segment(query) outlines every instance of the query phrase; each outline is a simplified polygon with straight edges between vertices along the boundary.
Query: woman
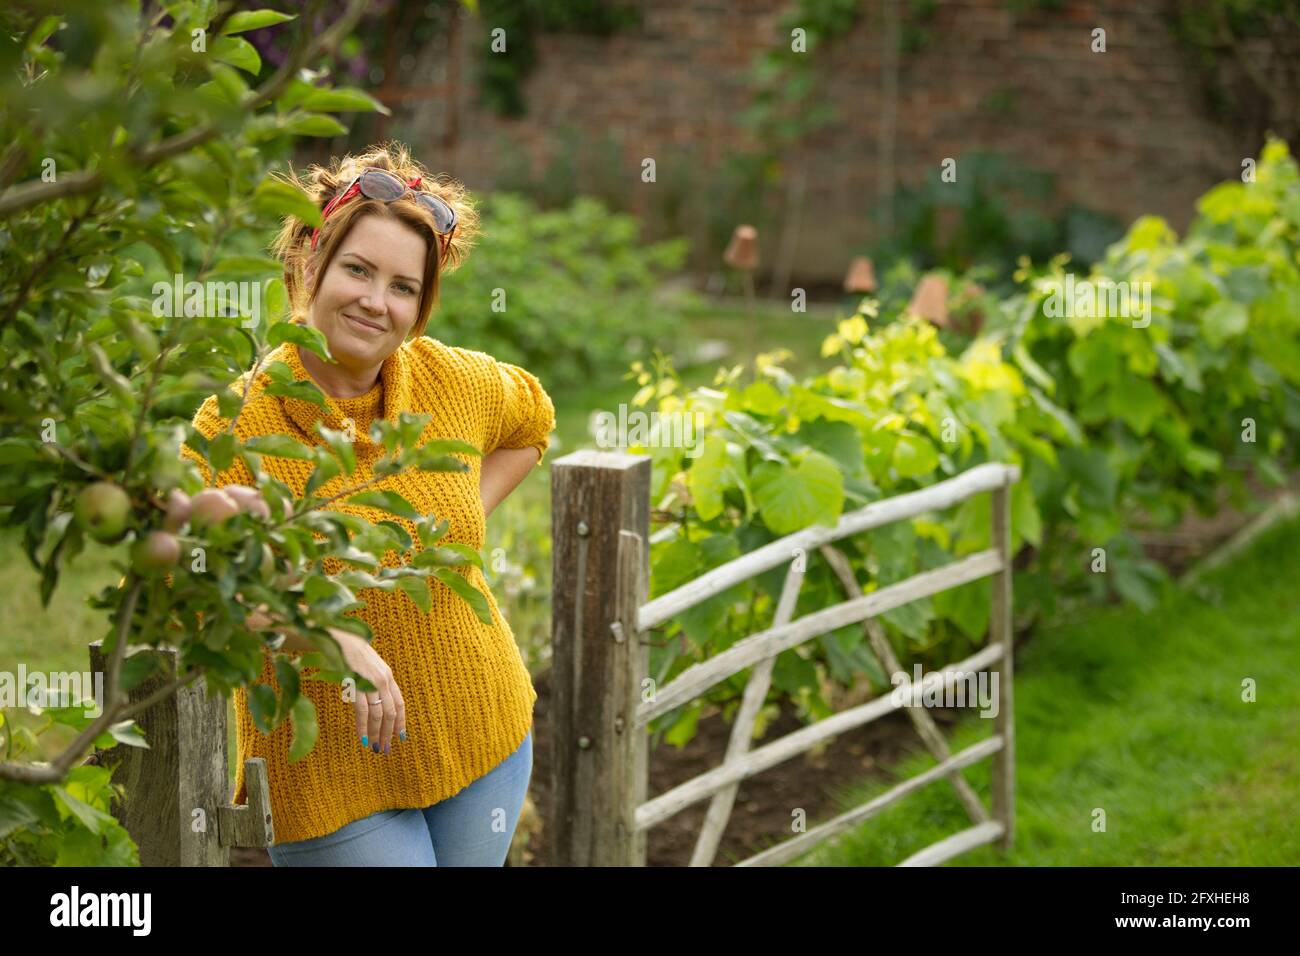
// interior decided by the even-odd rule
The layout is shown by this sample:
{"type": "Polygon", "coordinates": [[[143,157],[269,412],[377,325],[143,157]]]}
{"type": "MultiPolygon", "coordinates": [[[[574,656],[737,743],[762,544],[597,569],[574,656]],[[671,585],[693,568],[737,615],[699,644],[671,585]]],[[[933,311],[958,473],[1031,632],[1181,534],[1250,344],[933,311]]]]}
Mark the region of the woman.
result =
{"type": "MultiPolygon", "coordinates": [[[[541,459],[554,426],[554,405],[536,378],[515,366],[423,336],[444,269],[461,265],[478,230],[477,214],[459,183],[429,180],[401,145],[385,145],[327,168],[312,165],[305,180],[291,179],[321,206],[325,218],[319,231],[290,217],[273,247],[284,268],[294,320],[310,323],[327,338],[333,364],[285,342],[263,364],[282,360],[299,380],[312,380],[328,398],[328,412],[305,400],[261,393],[269,379],[259,372],[235,427],[239,439],[280,432],[306,444],[320,444],[316,421],[355,436],[356,471],[324,485],[315,493],[327,495],[368,480],[383,449],[367,437],[376,416],[396,422],[403,410],[432,415],[422,439],[459,438],[483,451],[466,473],[406,472],[372,487],[397,491],[420,512],[449,521],[448,540],[482,549],[486,517],[541,459]]],[[[362,591],[367,607],[354,613],[372,627],[374,641],[334,629],[349,665],[378,689],[346,696],[335,683],[305,680],[301,690],[316,706],[320,737],[306,758],[288,762],[291,731],[287,722],[268,736],[255,729],[244,691],[236,692],[239,760],[234,803],[246,803],[244,761],[252,756],[266,759],[276,843],[269,850],[274,865],[503,865],[531,776],[534,690],[511,631],[477,567],[468,578],[489,600],[494,626],[488,627],[440,581],[431,584],[432,610],[424,614],[405,592],[362,591]]],[[[267,455],[262,467],[301,496],[313,464],[267,455]]],[[[201,456],[186,446],[185,455],[199,463],[210,485],[256,484],[241,460],[212,481],[201,456]]],[[[212,395],[198,411],[193,425],[209,438],[227,426],[212,395]]],[[[374,522],[396,519],[390,514],[340,501],[330,507],[374,522]]],[[[288,634],[284,650],[310,650],[302,635],[288,634]]],[[[269,656],[260,681],[276,687],[269,656]]],[[[261,630],[271,623],[259,613],[249,623],[261,630]]],[[[329,558],[324,572],[339,573],[342,562],[329,558]]],[[[402,556],[393,550],[384,565],[398,567],[402,556]]],[[[248,371],[230,386],[242,394],[248,371]]]]}

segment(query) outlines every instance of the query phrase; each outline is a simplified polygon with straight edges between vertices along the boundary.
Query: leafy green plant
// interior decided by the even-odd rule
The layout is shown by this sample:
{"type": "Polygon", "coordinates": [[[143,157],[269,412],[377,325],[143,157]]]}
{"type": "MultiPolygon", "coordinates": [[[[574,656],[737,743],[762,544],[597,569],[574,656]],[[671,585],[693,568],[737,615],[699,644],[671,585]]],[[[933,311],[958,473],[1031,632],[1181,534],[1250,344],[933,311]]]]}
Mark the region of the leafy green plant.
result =
{"type": "MultiPolygon", "coordinates": [[[[112,814],[112,806],[125,797],[125,787],[112,782],[110,767],[87,764],[71,768],[61,782],[38,786],[0,779],[0,866],[139,866],[138,850],[129,835],[112,814]]],[[[82,729],[89,721],[82,705],[89,702],[77,702],[76,706],[46,709],[34,708],[46,721],[35,732],[6,720],[4,711],[0,709],[0,731],[5,737],[6,758],[39,752],[39,736],[58,723],[82,729]]],[[[140,746],[142,739],[127,719],[100,736],[99,745],[108,747],[119,741],[140,746]]]]}
{"type": "MultiPolygon", "coordinates": [[[[698,455],[676,447],[645,447],[653,459],[652,504],[674,529],[651,548],[652,596],[662,595],[716,566],[811,524],[831,525],[847,510],[941,480],[987,460],[1018,463],[1023,473],[1010,498],[1017,609],[1025,623],[1079,602],[1117,597],[1149,609],[1168,576],[1143,554],[1134,530],[1176,523],[1191,507],[1210,512],[1225,490],[1240,497],[1246,471],[1278,482],[1300,457],[1300,175],[1284,144],[1275,140],[1264,150],[1255,183],[1224,183],[1207,193],[1183,242],[1158,218],[1141,218],[1085,278],[1100,283],[1151,283],[1150,317],[1079,308],[1058,314],[1049,302],[1064,280],[1065,255],[1037,270],[1024,259],[1017,277],[1026,290],[987,301],[989,322],[979,337],[946,340],[896,298],[887,313],[870,298],[826,340],[823,355],[838,362],[823,372],[798,381],[782,369],[780,353],[759,357],[748,383],[741,367],[721,371],[711,387],[684,390],[668,365],[632,367],[642,388],[634,401],[666,413],[699,414],[703,428],[698,455]]],[[[842,544],[864,592],[990,546],[990,499],[981,494],[950,510],[882,528],[842,544]]],[[[721,593],[667,623],[652,644],[651,675],[659,685],[765,625],[773,612],[786,569],[781,567],[721,593]]],[[[905,668],[916,662],[931,666],[961,658],[983,639],[989,614],[988,582],[975,582],[882,614],[880,620],[905,668]]],[[[865,678],[877,691],[889,685],[855,624],[781,654],[775,663],[769,708],[785,698],[809,721],[829,715],[833,691],[865,678]]],[[[713,705],[728,716],[738,704],[748,674],[741,672],[693,703],[661,716],[652,728],[680,745],[693,736],[702,707],[713,705]]],[[[795,617],[844,599],[839,583],[819,555],[809,555],[795,617]]]]}
{"type": "MultiPolygon", "coordinates": [[[[650,375],[638,401],[655,402],[660,413],[700,414],[705,436],[697,457],[667,446],[646,449],[655,462],[651,498],[659,512],[676,516],[676,530],[652,549],[652,596],[657,596],[722,563],[811,524],[833,525],[843,512],[944,478],[986,460],[1023,461],[1022,446],[1045,455],[1070,439],[1070,417],[1024,383],[1017,369],[1003,361],[996,342],[981,339],[959,356],[947,355],[933,327],[910,314],[869,331],[876,305],[869,300],[827,340],[825,352],[841,361],[827,371],[798,382],[780,367],[780,353],[759,357],[754,380],[743,385],[740,367],[721,372],[713,386],[681,393],[669,368],[650,375]]],[[[989,546],[988,501],[975,498],[944,516],[929,516],[843,542],[865,592],[989,546]]],[[[786,569],[778,568],[710,599],[669,623],[651,653],[651,676],[662,684],[703,657],[717,653],[770,618],[786,569]]],[[[862,627],[846,627],[778,657],[773,674],[774,694],[789,697],[809,720],[828,715],[832,684],[850,685],[859,678],[888,685],[866,649],[862,627]]],[[[936,662],[981,636],[988,616],[987,589],[969,586],[885,613],[881,619],[902,660],[936,662]]],[[[738,702],[746,679],[742,672],[686,708],[663,716],[655,727],[679,744],[690,737],[702,704],[718,704],[726,715],[738,702]]],[[[838,580],[818,554],[808,556],[796,617],[844,599],[838,580]]],[[[1031,486],[1024,481],[1013,491],[1013,544],[1040,544],[1042,527],[1031,486]]]]}
{"type": "Polygon", "coordinates": [[[486,45],[480,64],[479,84],[482,99],[500,115],[518,117],[527,113],[521,85],[536,63],[536,34],[543,32],[575,32],[604,37],[641,24],[642,14],[635,6],[598,0],[475,0],[466,4],[476,11],[490,37],[494,31],[501,29],[505,47],[503,52],[486,45]]]}
{"type": "Polygon", "coordinates": [[[1294,73],[1287,68],[1300,35],[1300,0],[1180,0],[1164,10],[1173,32],[1191,56],[1198,71],[1206,101],[1219,119],[1246,131],[1246,142],[1257,143],[1270,131],[1295,146],[1300,127],[1294,106],[1297,91],[1294,73]]]}
{"type": "Polygon", "coordinates": [[[271,11],[233,13],[205,0],[173,0],[143,23],[136,4],[75,3],[67,13],[42,16],[7,6],[0,16],[0,132],[7,147],[0,168],[0,518],[22,530],[24,553],[41,575],[41,601],[48,606],[63,567],[92,539],[117,547],[113,563],[124,579],[91,599],[104,612],[106,673],[102,714],[87,720],[77,706],[49,709],[48,718],[78,731],[72,745],[51,759],[39,760],[36,735],[7,720],[0,774],[0,863],[134,863],[130,840],[107,812],[119,792],[100,767],[76,766],[91,746],[145,745],[132,720],[141,710],[201,676],[218,693],[255,684],[271,652],[282,693],[263,685],[251,692],[260,729],[293,724],[292,759],[311,751],[317,731],[313,704],[299,692],[301,678],[340,681],[350,674],[331,628],[370,638],[369,627],[355,615],[367,590],[401,589],[427,608],[430,578],[443,583],[485,617],[487,602],[459,571],[482,560],[469,549],[441,543],[448,526],[375,484],[402,470],[464,471],[478,450],[458,442],[418,443],[426,415],[375,423],[369,437],[383,447],[374,482],[351,483],[356,458],[344,435],[324,429],[310,448],[283,435],[239,441],[233,428],[250,393],[226,387],[239,371],[264,371],[267,391],[325,405],[321,391],[265,357],[288,341],[328,359],[327,343],[317,330],[284,321],[285,303],[277,263],[247,249],[249,240],[282,214],[320,221],[311,200],[264,176],[296,137],[346,130],[330,113],[376,108],[363,92],[323,87],[306,67],[349,34],[365,4],[358,0],[319,35],[299,34],[291,57],[256,89],[244,78],[260,75],[260,59],[240,33],[293,18],[271,11]],[[176,273],[197,282],[235,280],[265,288],[269,323],[245,302],[178,315],[145,293],[158,281],[167,289],[176,273]],[[213,493],[199,506],[204,479],[181,445],[204,458],[211,473],[239,463],[255,481],[259,506],[238,510],[213,493]],[[260,604],[272,619],[309,637],[318,650],[295,658],[278,651],[273,634],[249,630],[249,613],[260,604]],[[301,501],[262,464],[268,457],[309,461],[314,470],[301,501]],[[208,440],[189,421],[197,401],[211,393],[229,426],[208,440]],[[374,526],[332,507],[337,501],[373,507],[394,517],[374,526]],[[132,705],[127,694],[152,675],[163,678],[159,691],[132,705]],[[179,650],[179,673],[168,673],[156,649],[167,643],[179,650]],[[379,566],[392,550],[413,556],[398,568],[379,566]],[[192,516],[177,508],[178,495],[195,494],[192,516]],[[182,546],[206,563],[177,563],[182,546]],[[325,575],[326,561],[339,561],[342,573],[325,575]]]}
{"type": "Polygon", "coordinates": [[[1296,454],[1295,437],[1300,427],[1300,172],[1281,140],[1271,140],[1262,153],[1255,183],[1220,183],[1198,201],[1198,215],[1182,240],[1158,217],[1142,217],[1088,274],[1072,278],[1133,293],[1146,283],[1150,293],[1150,320],[1097,309],[1056,317],[1047,314],[1054,295],[1066,283],[1068,260],[1060,256],[1038,271],[1022,263],[1022,276],[1031,286],[1012,337],[1026,370],[1031,361],[1055,382],[1057,401],[1074,411],[1091,447],[1109,455],[1115,488],[1156,525],[1171,526],[1192,506],[1206,514],[1218,507],[1218,491],[1225,487],[1241,503],[1249,471],[1279,484],[1296,454]]]}

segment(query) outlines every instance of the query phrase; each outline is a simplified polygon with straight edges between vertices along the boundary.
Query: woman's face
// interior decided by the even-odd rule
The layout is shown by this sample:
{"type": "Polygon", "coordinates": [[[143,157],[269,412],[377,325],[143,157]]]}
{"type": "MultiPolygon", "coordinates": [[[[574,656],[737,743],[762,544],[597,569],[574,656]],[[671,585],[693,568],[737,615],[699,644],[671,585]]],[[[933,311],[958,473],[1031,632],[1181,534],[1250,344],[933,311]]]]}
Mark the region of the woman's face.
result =
{"type": "Polygon", "coordinates": [[[402,345],[417,319],[428,242],[410,227],[390,218],[368,215],[358,220],[340,246],[322,279],[311,313],[311,323],[325,335],[338,364],[360,369],[377,366],[402,345]]]}

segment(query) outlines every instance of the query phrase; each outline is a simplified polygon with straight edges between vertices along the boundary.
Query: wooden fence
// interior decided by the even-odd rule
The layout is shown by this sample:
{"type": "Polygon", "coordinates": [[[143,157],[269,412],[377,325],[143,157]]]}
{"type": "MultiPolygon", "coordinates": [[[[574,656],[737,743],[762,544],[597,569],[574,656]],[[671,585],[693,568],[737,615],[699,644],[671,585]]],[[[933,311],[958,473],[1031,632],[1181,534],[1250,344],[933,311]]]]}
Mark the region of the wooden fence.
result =
{"type": "MultiPolygon", "coordinates": [[[[149,743],[148,749],[119,744],[110,750],[96,751],[88,761],[117,763],[113,781],[126,786],[127,798],[113,806],[114,814],[138,846],[141,866],[229,866],[231,847],[267,847],[274,841],[265,759],[253,757],[245,761],[247,803],[233,806],[229,801],[226,697],[206,694],[205,678],[201,677],[135,717],[149,743]]],[[[168,666],[168,675],[154,674],[129,692],[132,703],[150,696],[177,673],[177,650],[166,646],[157,648],[168,666]]],[[[89,644],[91,672],[109,672],[101,640],[89,644]]]]}
{"type": "Polygon", "coordinates": [[[814,527],[783,537],[648,602],[649,457],[579,450],[552,465],[553,576],[552,745],[550,836],[555,865],[645,865],[647,830],[692,804],[711,799],[690,865],[710,865],[715,857],[740,781],[902,707],[939,764],[858,807],[736,865],[774,865],[794,859],[821,842],[861,823],[930,782],[946,777],[971,818],[973,825],[912,855],[898,865],[935,865],[988,842],[1010,849],[1014,830],[1014,743],[1012,710],[1010,487],[1020,476],[1016,465],[985,464],[927,488],[879,501],[843,516],[835,527],[814,527]],[[989,641],[978,653],[895,689],[913,697],[907,707],[891,692],[750,751],[753,727],[766,695],[777,655],[817,636],[862,621],[871,647],[888,673],[902,670],[876,617],[887,610],[987,576],[993,577],[989,641]],[[985,491],[992,494],[992,547],[863,595],[835,541],[955,504],[985,491]],[[729,587],[784,564],[790,564],[772,626],[747,637],[656,689],[648,679],[647,632],[729,587]],[[647,800],[648,723],[695,698],[746,667],[752,670],[721,766],[647,800]],[[921,694],[941,685],[945,692],[963,675],[987,668],[997,672],[998,707],[992,736],[954,755],[921,703],[921,694]],[[808,554],[817,549],[846,588],[846,601],[792,620],[808,554]],[[988,811],[961,774],[961,769],[992,756],[992,811],[988,811]]]}

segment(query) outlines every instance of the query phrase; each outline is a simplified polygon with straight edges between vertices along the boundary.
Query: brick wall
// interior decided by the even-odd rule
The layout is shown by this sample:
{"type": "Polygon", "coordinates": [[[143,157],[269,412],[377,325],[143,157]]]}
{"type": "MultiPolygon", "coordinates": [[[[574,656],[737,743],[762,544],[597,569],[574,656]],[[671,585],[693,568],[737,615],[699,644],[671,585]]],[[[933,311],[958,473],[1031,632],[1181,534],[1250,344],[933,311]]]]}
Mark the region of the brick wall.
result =
{"type": "MultiPolygon", "coordinates": [[[[1059,206],[1072,202],[1130,221],[1143,212],[1163,215],[1181,230],[1192,216],[1194,199],[1214,182],[1239,174],[1241,161],[1255,146],[1209,118],[1193,66],[1166,24],[1162,3],[1066,2],[1061,10],[1012,14],[1005,0],[940,0],[923,50],[900,57],[895,174],[906,185],[937,174],[942,160],[980,149],[1001,151],[1017,163],[1056,174],[1059,206]],[[1091,31],[1106,29],[1107,53],[1091,52],[1091,31]]],[[[605,39],[568,35],[538,37],[539,64],[524,86],[530,114],[519,120],[502,119],[475,105],[475,50],[487,43],[486,26],[469,19],[461,32],[455,142],[442,161],[425,160],[465,180],[471,188],[488,188],[542,175],[567,153],[574,169],[553,175],[551,188],[599,193],[653,219],[657,228],[695,235],[724,234],[742,213],[709,208],[722,158],[749,145],[736,119],[749,102],[748,70],[757,52],[780,41],[776,25],[789,0],[696,1],[646,0],[643,29],[605,39]],[[639,179],[643,157],[655,157],[658,181],[650,186],[639,179]]],[[[882,5],[867,1],[855,30],[824,50],[815,51],[826,97],[839,109],[839,121],[817,133],[782,169],[803,169],[807,185],[794,265],[795,279],[809,283],[840,279],[854,248],[871,237],[866,213],[878,187],[877,148],[881,98],[882,5]]],[[[410,114],[406,133],[417,150],[446,136],[449,103],[410,114]]],[[[771,231],[761,237],[765,265],[771,262],[778,239],[771,231]]],[[[768,199],[779,208],[785,189],[779,181],[768,199]]]]}

